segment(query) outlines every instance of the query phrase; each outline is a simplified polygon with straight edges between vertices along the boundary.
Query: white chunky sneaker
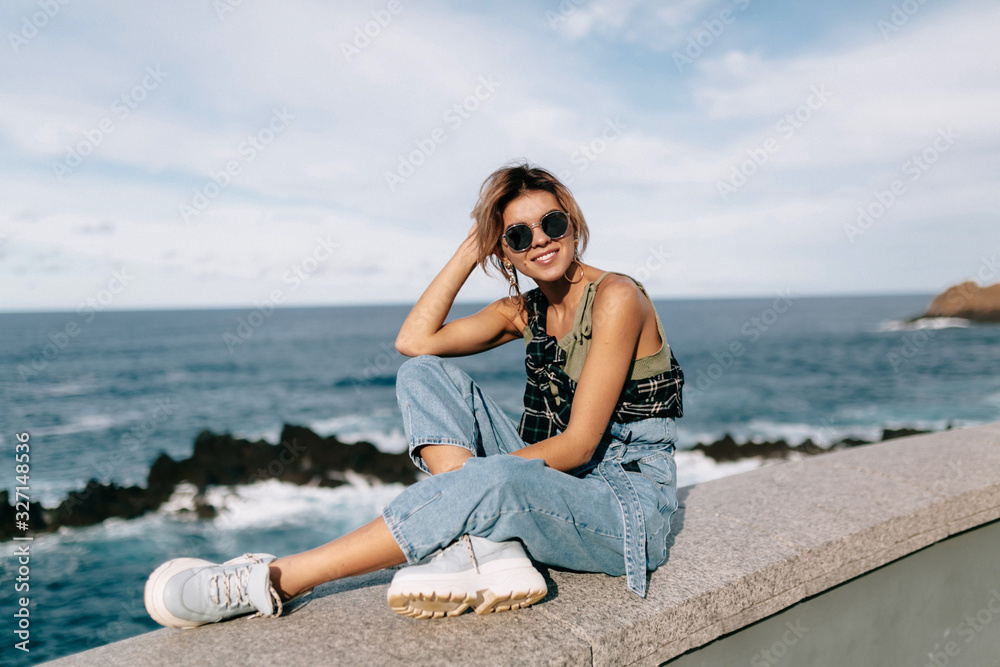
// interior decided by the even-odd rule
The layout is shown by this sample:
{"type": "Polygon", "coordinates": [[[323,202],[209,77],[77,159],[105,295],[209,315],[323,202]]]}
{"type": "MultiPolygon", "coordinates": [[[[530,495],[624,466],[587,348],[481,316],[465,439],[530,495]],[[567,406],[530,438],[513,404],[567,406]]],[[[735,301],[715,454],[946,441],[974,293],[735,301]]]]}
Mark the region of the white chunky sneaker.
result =
{"type": "Polygon", "coordinates": [[[459,615],[471,606],[478,615],[526,607],[542,599],[547,593],[546,581],[531,563],[520,543],[516,541],[494,542],[478,536],[464,536],[439,553],[428,563],[404,567],[396,573],[388,589],[387,595],[390,608],[400,614],[416,618],[434,618],[459,615]]]}
{"type": "Polygon", "coordinates": [[[268,563],[276,559],[272,554],[247,554],[221,564],[195,558],[180,558],[171,560],[158,567],[150,576],[145,586],[144,599],[146,608],[151,617],[163,626],[174,628],[190,628],[253,612],[265,616],[279,616],[282,611],[282,601],[270,581],[268,563]]]}

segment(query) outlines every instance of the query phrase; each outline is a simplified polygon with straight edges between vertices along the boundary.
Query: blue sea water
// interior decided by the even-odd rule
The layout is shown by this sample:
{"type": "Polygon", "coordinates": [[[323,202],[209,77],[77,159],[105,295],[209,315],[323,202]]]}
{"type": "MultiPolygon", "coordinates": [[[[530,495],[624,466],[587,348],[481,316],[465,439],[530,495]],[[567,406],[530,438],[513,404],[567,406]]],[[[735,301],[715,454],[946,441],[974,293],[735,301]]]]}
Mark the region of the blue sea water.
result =
{"type": "MultiPolygon", "coordinates": [[[[283,423],[304,425],[347,441],[367,440],[390,452],[405,449],[394,393],[394,373],[404,359],[393,350],[393,339],[409,308],[397,306],[278,309],[266,314],[249,310],[160,311],[4,314],[0,316],[0,488],[15,488],[14,434],[30,433],[30,501],[51,507],[88,480],[145,485],[150,464],[161,451],[182,459],[190,454],[195,436],[203,429],[276,442],[283,423]]],[[[757,461],[720,465],[686,448],[730,433],[741,441],[769,439],[831,443],[849,436],[876,440],[884,427],[942,429],[1000,420],[1000,327],[937,319],[910,326],[902,321],[924,310],[931,295],[813,298],[776,295],[766,299],[656,301],[669,341],[686,374],[685,415],[680,422],[679,480],[684,485],[757,465],[757,461]]],[[[110,520],[97,526],[38,536],[30,545],[30,592],[16,593],[15,543],[0,544],[0,663],[33,664],[156,629],[143,608],[142,587],[150,571],[162,561],[181,554],[223,560],[247,551],[293,552],[321,544],[373,518],[402,487],[370,485],[360,480],[332,490],[268,482],[212,492],[212,503],[225,509],[214,521],[198,521],[176,511],[186,500],[182,489],[162,511],[132,521],[110,520]],[[18,596],[30,597],[30,654],[15,649],[14,613],[18,596]]],[[[458,362],[516,417],[519,413],[524,380],[522,345],[515,343],[458,362]]],[[[454,309],[456,317],[478,309],[465,304],[454,309]]]]}

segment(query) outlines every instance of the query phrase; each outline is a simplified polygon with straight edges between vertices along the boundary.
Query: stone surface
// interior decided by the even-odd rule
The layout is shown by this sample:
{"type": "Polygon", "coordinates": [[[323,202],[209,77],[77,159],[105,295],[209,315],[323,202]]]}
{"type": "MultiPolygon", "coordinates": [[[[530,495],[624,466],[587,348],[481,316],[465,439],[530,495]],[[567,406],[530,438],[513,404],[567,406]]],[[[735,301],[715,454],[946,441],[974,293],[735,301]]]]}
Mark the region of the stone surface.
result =
{"type": "Polygon", "coordinates": [[[243,619],[183,632],[161,630],[57,661],[59,665],[260,664],[447,664],[602,665],[657,664],[772,615],[788,607],[956,533],[1000,517],[1000,422],[973,428],[897,439],[798,461],[773,464],[742,474],[678,490],[681,507],[672,520],[675,534],[667,562],[651,576],[645,601],[628,591],[624,578],[544,569],[551,589],[547,598],[530,609],[483,617],[468,614],[454,619],[417,621],[392,614],[383,599],[391,571],[325,585],[283,619],[243,619]]]}

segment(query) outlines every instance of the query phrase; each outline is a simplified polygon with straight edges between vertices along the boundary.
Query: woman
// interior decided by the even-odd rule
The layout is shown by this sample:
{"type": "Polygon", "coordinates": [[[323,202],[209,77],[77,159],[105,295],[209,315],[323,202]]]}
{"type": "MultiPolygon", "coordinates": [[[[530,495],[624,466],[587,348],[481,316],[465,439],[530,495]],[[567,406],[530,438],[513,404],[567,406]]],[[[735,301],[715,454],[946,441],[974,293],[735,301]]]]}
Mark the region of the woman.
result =
{"type": "Polygon", "coordinates": [[[432,477],[406,488],[374,521],[317,549],[276,559],[268,554],[248,554],[220,565],[185,557],[162,564],[151,576],[144,591],[147,610],[156,621],[170,627],[191,627],[246,613],[279,616],[283,604],[325,582],[402,564],[388,590],[389,605],[398,613],[421,618],[458,614],[472,606],[478,614],[527,606],[545,597],[545,580],[528,559],[570,569],[626,575],[629,589],[644,597],[647,573],[665,561],[670,517],[676,508],[673,419],[681,416],[682,373],[671,352],[653,306],[641,286],[624,275],[603,272],[580,261],[590,235],[583,216],[569,190],[547,171],[524,164],[496,170],[483,185],[468,237],[418,300],[401,327],[395,347],[410,359],[398,370],[397,393],[412,459],[432,477]],[[518,427],[466,374],[440,357],[475,354],[523,337],[527,345],[525,411],[518,427]],[[510,283],[510,294],[473,315],[444,323],[456,296],[477,264],[485,270],[491,262],[510,283]],[[518,275],[532,279],[539,287],[521,295],[518,275]]]}

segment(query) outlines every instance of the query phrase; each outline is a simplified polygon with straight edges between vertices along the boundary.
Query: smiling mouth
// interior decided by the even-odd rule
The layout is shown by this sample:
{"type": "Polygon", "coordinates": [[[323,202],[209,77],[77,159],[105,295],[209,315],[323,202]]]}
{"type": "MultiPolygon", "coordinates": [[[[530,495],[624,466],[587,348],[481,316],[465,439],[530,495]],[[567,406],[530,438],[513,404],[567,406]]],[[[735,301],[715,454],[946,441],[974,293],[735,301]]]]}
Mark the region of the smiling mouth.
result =
{"type": "Polygon", "coordinates": [[[558,247],[551,250],[535,258],[531,261],[539,263],[546,264],[553,260],[558,252],[558,247]]]}

